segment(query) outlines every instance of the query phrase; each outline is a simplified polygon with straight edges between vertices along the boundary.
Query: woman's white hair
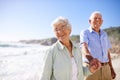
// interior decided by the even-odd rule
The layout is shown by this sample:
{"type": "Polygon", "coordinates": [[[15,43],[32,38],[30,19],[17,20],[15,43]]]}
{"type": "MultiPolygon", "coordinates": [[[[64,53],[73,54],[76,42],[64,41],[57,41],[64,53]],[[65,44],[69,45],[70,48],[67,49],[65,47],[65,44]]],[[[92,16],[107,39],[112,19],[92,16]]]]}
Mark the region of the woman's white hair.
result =
{"type": "Polygon", "coordinates": [[[99,14],[102,18],[102,15],[100,11],[95,11],[90,15],[89,20],[91,20],[94,15],[97,14],[99,14]]]}
{"type": "Polygon", "coordinates": [[[60,16],[54,20],[51,25],[53,27],[61,23],[62,24],[63,23],[67,25],[67,27],[71,29],[71,25],[68,20],[67,18],[60,16]]]}

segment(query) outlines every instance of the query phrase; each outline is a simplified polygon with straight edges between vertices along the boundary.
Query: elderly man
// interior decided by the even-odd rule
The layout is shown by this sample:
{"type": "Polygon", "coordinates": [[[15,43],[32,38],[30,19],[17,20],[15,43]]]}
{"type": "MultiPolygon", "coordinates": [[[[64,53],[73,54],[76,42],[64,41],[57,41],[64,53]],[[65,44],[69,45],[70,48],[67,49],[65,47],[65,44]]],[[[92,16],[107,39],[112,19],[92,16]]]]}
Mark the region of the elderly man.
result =
{"type": "Polygon", "coordinates": [[[87,63],[93,59],[96,58],[100,61],[102,66],[100,70],[99,70],[93,74],[89,76],[88,76],[86,80],[110,80],[114,79],[116,75],[113,68],[111,61],[110,53],[109,48],[111,48],[110,41],[109,43],[108,37],[105,31],[101,30],[100,28],[103,22],[102,16],[100,12],[98,11],[96,11],[92,13],[89,19],[90,26],[89,28],[82,31],[81,30],[80,37],[80,43],[82,47],[82,51],[85,55],[84,62],[87,64],[85,65],[89,65],[87,63]]]}

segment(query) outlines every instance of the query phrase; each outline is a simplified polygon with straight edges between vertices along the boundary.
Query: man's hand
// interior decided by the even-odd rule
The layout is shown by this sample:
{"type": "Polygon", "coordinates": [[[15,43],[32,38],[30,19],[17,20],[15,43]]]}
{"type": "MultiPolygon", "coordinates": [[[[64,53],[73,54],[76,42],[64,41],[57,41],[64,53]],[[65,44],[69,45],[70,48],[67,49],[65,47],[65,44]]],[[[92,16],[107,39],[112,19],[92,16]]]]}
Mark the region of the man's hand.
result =
{"type": "Polygon", "coordinates": [[[111,71],[112,79],[115,79],[116,75],[116,74],[113,68],[111,68],[111,71]]]}
{"type": "Polygon", "coordinates": [[[89,68],[90,72],[94,73],[101,68],[101,64],[99,60],[95,58],[94,59],[90,61],[89,66],[89,68]]]}

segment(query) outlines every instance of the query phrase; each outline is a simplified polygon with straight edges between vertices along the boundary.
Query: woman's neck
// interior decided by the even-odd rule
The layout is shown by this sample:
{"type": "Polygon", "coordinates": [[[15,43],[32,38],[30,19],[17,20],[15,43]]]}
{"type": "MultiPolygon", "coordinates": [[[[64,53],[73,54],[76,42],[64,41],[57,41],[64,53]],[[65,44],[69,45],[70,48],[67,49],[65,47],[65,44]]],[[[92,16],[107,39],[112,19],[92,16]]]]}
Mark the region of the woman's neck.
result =
{"type": "Polygon", "coordinates": [[[70,40],[68,41],[67,41],[64,43],[62,44],[65,45],[69,52],[71,58],[72,56],[73,58],[72,49],[72,44],[70,40]]]}

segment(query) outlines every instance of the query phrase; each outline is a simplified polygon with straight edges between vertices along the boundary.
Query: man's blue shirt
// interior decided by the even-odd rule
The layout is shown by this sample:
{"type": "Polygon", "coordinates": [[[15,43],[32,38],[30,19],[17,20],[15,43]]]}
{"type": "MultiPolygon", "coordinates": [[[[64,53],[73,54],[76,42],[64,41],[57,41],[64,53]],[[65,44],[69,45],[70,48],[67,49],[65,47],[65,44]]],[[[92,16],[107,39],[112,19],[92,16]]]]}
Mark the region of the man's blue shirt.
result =
{"type": "Polygon", "coordinates": [[[88,48],[90,52],[93,57],[98,59],[99,60],[104,63],[104,62],[108,62],[109,61],[108,56],[108,49],[111,48],[111,45],[106,32],[102,30],[100,30],[100,33],[98,33],[93,30],[92,29],[91,27],[85,30],[81,31],[80,36],[80,43],[82,44],[84,42],[88,44],[88,48]]]}

